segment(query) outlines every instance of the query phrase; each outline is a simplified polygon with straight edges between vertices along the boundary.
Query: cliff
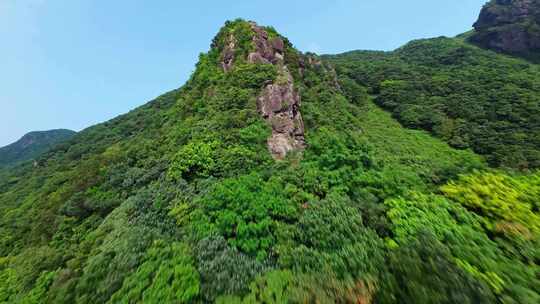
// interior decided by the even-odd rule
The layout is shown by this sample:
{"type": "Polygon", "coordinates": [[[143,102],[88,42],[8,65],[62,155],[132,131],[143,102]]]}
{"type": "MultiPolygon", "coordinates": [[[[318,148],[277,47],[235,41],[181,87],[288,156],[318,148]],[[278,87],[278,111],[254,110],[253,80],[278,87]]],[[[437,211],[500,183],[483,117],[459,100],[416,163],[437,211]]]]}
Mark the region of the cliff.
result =
{"type": "Polygon", "coordinates": [[[471,38],[471,41],[483,47],[506,53],[531,57],[540,50],[540,1],[534,0],[493,0],[484,6],[476,23],[474,24],[475,32],[471,38]]]}

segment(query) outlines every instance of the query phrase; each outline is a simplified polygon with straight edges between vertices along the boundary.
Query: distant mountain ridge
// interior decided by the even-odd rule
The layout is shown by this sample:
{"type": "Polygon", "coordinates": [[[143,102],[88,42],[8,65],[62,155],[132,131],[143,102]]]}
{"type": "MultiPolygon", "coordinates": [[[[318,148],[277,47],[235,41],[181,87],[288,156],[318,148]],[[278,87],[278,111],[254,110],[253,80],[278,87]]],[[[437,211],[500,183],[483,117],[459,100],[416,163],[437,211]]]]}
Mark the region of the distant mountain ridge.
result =
{"type": "Polygon", "coordinates": [[[20,162],[32,159],[47,151],[55,145],[72,137],[77,132],[66,129],[53,129],[55,130],[29,132],[16,142],[0,148],[0,168],[10,166],[20,162]]]}

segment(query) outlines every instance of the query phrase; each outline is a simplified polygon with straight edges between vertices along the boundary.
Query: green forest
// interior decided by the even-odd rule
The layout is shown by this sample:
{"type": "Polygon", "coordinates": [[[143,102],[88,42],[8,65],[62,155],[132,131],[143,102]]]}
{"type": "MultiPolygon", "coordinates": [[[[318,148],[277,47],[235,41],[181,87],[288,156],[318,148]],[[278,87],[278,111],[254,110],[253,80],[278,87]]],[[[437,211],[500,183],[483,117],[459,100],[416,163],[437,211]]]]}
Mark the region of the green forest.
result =
{"type": "Polygon", "coordinates": [[[240,19],[227,22],[215,37],[208,53],[201,53],[195,70],[186,84],[126,114],[84,130],[40,156],[35,163],[28,162],[0,172],[0,303],[431,303],[469,303],[540,304],[540,67],[536,64],[475,46],[464,36],[414,41],[392,52],[356,51],[339,55],[320,56],[301,53],[272,27],[261,27],[240,19]],[[301,99],[301,105],[281,104],[301,113],[306,148],[289,151],[283,159],[270,154],[267,141],[286,123],[261,116],[261,92],[272,87],[294,89],[301,99]],[[276,61],[267,60],[261,46],[272,45],[276,61]]]}
{"type": "Polygon", "coordinates": [[[447,142],[452,146],[459,149],[471,149],[475,152],[485,156],[491,166],[524,169],[534,169],[540,166],[540,76],[540,66],[518,58],[513,58],[477,47],[468,43],[462,38],[440,38],[414,41],[392,52],[355,51],[335,56],[327,56],[328,60],[335,65],[339,75],[349,84],[363,86],[375,97],[377,104],[391,112],[398,121],[408,128],[422,129],[447,142]]]}

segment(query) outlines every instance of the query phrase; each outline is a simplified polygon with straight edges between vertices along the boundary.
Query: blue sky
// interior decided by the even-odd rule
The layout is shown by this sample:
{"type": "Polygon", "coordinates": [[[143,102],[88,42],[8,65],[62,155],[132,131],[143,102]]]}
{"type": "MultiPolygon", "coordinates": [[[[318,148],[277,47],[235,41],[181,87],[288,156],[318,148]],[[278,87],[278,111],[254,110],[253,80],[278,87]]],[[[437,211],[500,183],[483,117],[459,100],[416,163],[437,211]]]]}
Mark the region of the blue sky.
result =
{"type": "Polygon", "coordinates": [[[413,39],[445,35],[452,36],[470,30],[485,0],[379,0],[375,1],[361,0],[285,0],[260,1],[254,0],[204,1],[145,0],[0,0],[0,146],[8,144],[30,131],[63,128],[79,130],[114,117],[138,106],[167,91],[181,86],[192,72],[199,53],[207,51],[211,40],[226,20],[240,17],[256,21],[260,24],[273,26],[301,50],[319,53],[337,53],[357,49],[392,50],[413,39]]]}

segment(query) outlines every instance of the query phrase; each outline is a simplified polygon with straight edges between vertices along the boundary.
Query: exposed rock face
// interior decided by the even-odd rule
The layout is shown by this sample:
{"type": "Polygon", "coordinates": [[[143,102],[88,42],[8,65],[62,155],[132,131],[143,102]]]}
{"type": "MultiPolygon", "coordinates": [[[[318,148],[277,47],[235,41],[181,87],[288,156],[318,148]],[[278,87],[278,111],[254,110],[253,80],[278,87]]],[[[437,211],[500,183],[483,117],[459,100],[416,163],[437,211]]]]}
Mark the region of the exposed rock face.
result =
{"type": "Polygon", "coordinates": [[[249,54],[248,60],[252,63],[260,63],[283,64],[284,47],[284,43],[282,39],[278,37],[269,40],[269,36],[267,32],[262,28],[258,26],[254,23],[251,23],[251,27],[254,33],[253,42],[255,46],[256,50],[249,54]]]}
{"type": "Polygon", "coordinates": [[[485,47],[504,52],[514,54],[525,54],[540,51],[540,0],[493,0],[485,5],[480,14],[478,21],[474,25],[475,33],[470,40],[485,47]]]}
{"type": "Polygon", "coordinates": [[[288,152],[295,150],[301,150],[305,147],[304,128],[303,122],[300,111],[301,98],[294,86],[294,81],[292,76],[284,62],[284,41],[278,37],[269,40],[268,35],[263,29],[252,23],[252,28],[255,33],[253,40],[256,47],[256,51],[249,54],[248,60],[252,63],[270,63],[278,66],[279,78],[273,83],[267,85],[258,99],[258,108],[263,118],[269,122],[272,128],[272,136],[267,140],[269,149],[275,159],[281,159],[285,157],[288,152]]]}
{"type": "Polygon", "coordinates": [[[300,111],[300,96],[294,87],[293,80],[285,65],[282,67],[282,72],[287,79],[285,83],[275,83],[267,85],[258,99],[258,108],[262,116],[271,124],[272,130],[272,136],[267,140],[269,149],[273,156],[278,159],[285,157],[287,153],[293,150],[301,150],[305,147],[304,128],[303,122],[300,111]]]}
{"type": "Polygon", "coordinates": [[[222,66],[225,72],[229,71],[231,69],[233,65],[235,52],[236,44],[236,40],[234,36],[230,35],[227,40],[227,44],[223,52],[223,57],[222,66]]]}
{"type": "MultiPolygon", "coordinates": [[[[283,159],[290,152],[294,150],[303,150],[305,147],[304,126],[300,110],[301,99],[297,89],[295,87],[293,77],[285,63],[285,42],[279,37],[270,38],[268,32],[263,28],[258,26],[254,23],[249,23],[253,32],[253,41],[254,50],[247,55],[247,61],[252,64],[270,64],[275,65],[278,71],[278,78],[272,83],[266,84],[257,100],[257,107],[260,114],[270,125],[272,129],[272,134],[267,141],[269,151],[275,159],[283,159]]],[[[222,54],[222,67],[225,72],[229,71],[233,66],[236,43],[234,37],[230,36],[222,54]]]]}

